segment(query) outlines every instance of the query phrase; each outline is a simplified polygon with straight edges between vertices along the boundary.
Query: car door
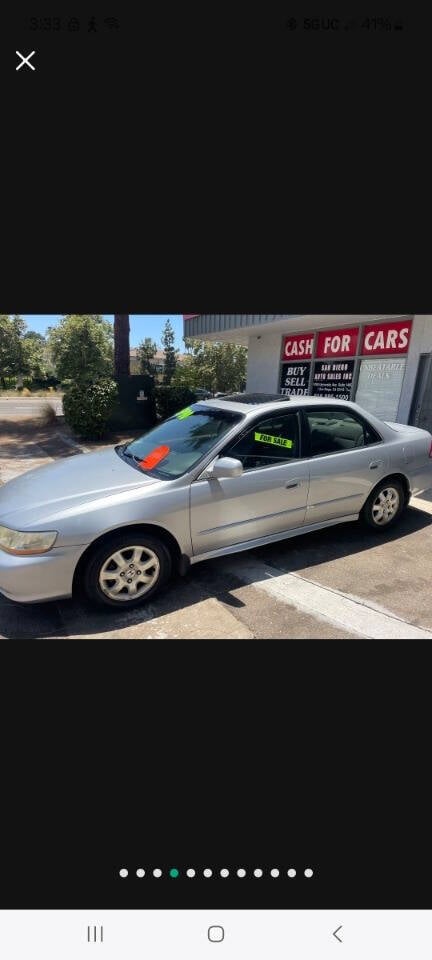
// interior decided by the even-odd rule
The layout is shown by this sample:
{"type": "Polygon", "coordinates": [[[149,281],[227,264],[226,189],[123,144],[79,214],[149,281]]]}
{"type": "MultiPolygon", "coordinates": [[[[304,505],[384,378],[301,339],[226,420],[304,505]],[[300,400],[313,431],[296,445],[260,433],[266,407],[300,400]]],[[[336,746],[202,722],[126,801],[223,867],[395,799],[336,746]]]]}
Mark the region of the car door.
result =
{"type": "Polygon", "coordinates": [[[371,490],[388,471],[389,459],[383,440],[366,420],[350,409],[323,407],[303,408],[305,431],[305,441],[308,445],[310,460],[310,479],[305,521],[306,525],[358,514],[371,490]]]}
{"type": "Polygon", "coordinates": [[[221,451],[220,455],[242,460],[244,471],[240,477],[198,479],[191,484],[191,531],[193,554],[198,555],[293,529],[302,526],[305,518],[309,479],[308,462],[301,458],[301,442],[300,419],[297,412],[283,413],[258,419],[221,451]]]}

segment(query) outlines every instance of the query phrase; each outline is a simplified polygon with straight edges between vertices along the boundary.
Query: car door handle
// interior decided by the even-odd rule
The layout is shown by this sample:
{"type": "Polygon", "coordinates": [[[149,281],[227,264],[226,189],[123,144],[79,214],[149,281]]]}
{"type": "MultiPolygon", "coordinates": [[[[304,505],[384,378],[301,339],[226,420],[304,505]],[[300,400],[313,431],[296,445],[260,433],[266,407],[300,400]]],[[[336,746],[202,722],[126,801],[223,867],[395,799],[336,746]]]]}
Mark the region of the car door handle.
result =
{"type": "Polygon", "coordinates": [[[293,479],[294,480],[288,481],[284,486],[288,489],[297,487],[301,486],[301,482],[302,481],[293,479]]]}
{"type": "Polygon", "coordinates": [[[371,470],[372,469],[377,469],[381,464],[382,466],[383,462],[382,460],[374,460],[376,461],[372,461],[369,466],[371,470]]]}

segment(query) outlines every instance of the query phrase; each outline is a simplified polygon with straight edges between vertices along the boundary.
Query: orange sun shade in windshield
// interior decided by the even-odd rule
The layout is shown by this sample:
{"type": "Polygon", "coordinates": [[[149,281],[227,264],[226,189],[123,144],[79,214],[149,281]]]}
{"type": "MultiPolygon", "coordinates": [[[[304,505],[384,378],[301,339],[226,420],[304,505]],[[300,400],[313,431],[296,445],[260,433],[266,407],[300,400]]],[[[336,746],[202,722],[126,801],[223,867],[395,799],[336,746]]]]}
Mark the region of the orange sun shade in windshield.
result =
{"type": "Polygon", "coordinates": [[[149,453],[144,459],[139,462],[139,465],[144,469],[152,469],[163,459],[170,453],[170,447],[167,445],[161,445],[149,453]]]}

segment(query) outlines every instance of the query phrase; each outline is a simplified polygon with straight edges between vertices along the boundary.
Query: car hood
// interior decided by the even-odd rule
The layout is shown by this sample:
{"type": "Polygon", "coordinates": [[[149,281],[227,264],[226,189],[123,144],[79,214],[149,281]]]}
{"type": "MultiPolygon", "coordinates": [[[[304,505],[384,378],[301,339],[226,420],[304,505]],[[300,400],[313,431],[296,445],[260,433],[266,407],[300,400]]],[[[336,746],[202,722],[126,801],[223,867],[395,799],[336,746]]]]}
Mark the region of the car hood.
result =
{"type": "Polygon", "coordinates": [[[158,484],[157,480],[139,472],[123,460],[113,449],[86,454],[80,454],[59,460],[54,463],[31,470],[0,487],[0,523],[15,529],[31,529],[32,524],[39,523],[47,518],[84,503],[147,486],[158,484]]]}

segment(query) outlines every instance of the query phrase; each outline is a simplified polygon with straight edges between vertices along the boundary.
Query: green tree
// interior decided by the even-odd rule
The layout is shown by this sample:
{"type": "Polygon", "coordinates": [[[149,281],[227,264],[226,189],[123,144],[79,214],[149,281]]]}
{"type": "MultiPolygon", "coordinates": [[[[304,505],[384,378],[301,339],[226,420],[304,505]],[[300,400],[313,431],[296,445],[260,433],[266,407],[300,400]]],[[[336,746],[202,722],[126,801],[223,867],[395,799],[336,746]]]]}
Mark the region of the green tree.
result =
{"type": "Polygon", "coordinates": [[[157,345],[151,338],[147,337],[139,344],[138,351],[138,360],[140,373],[154,376],[156,371],[155,366],[152,362],[157,352],[157,345]]]}
{"type": "Polygon", "coordinates": [[[89,377],[107,376],[112,375],[113,367],[113,333],[112,326],[106,323],[102,318],[89,315],[68,315],[63,317],[59,324],[48,329],[48,341],[50,353],[55,365],[57,376],[61,379],[81,380],[84,376],[89,377]]]}
{"type": "Polygon", "coordinates": [[[192,388],[199,387],[216,392],[239,391],[244,389],[246,378],[247,356],[247,348],[232,343],[202,341],[184,338],[187,358],[177,369],[174,380],[175,384],[188,386],[192,388]]]}
{"type": "Polygon", "coordinates": [[[25,321],[17,315],[12,317],[0,314],[0,381],[4,390],[6,387],[6,378],[19,376],[23,371],[23,362],[24,362],[22,345],[23,337],[26,327],[25,321]]]}
{"type": "Polygon", "coordinates": [[[175,339],[175,332],[169,319],[166,320],[162,335],[162,343],[165,355],[164,358],[164,363],[163,382],[166,386],[170,384],[175,373],[177,364],[177,356],[178,350],[174,347],[175,339]]]}
{"type": "Polygon", "coordinates": [[[49,364],[47,353],[47,348],[45,339],[40,333],[33,331],[29,331],[25,333],[22,343],[22,348],[23,362],[22,371],[24,375],[41,380],[45,379],[48,374],[49,364]]]}
{"type": "Polygon", "coordinates": [[[30,330],[31,331],[27,331],[24,335],[24,340],[29,339],[37,340],[43,342],[45,345],[45,337],[40,333],[39,332],[30,330]]]}
{"type": "Polygon", "coordinates": [[[130,332],[129,315],[120,315],[114,315],[114,365],[115,377],[130,376],[130,332]]]}

